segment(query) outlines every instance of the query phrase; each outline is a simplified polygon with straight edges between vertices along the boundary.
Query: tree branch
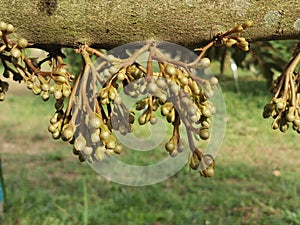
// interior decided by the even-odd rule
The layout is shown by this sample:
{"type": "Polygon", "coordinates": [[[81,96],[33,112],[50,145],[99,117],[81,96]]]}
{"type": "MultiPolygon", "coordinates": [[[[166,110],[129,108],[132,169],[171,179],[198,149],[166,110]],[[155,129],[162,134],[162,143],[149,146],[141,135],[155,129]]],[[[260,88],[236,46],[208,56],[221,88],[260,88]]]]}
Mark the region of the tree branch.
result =
{"type": "Polygon", "coordinates": [[[99,1],[69,0],[2,0],[0,10],[1,20],[11,23],[18,28],[17,33],[38,45],[52,45],[73,47],[83,43],[96,47],[109,49],[127,43],[152,38],[171,42],[190,47],[195,47],[207,40],[217,33],[225,31],[235,23],[242,23],[248,20],[254,20],[254,27],[250,29],[245,36],[249,41],[279,39],[300,39],[300,0],[285,1],[275,0],[258,1],[254,0],[221,0],[217,1],[195,0],[160,0],[154,1],[132,0],[103,0],[99,1]]]}

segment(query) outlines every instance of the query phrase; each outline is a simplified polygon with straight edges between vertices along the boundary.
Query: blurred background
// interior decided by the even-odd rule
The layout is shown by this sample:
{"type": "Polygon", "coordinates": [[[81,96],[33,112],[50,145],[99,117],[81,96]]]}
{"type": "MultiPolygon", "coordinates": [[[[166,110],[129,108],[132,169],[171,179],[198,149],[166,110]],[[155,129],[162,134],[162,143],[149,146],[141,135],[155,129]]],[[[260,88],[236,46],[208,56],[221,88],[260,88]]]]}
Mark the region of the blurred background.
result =
{"type": "MultiPolygon", "coordinates": [[[[268,90],[273,79],[279,75],[291,57],[296,41],[272,41],[253,43],[250,47],[250,52],[245,53],[236,48],[216,48],[208,53],[208,57],[212,59],[212,71],[218,77],[226,103],[227,113],[227,128],[222,147],[216,159],[216,173],[213,178],[207,179],[200,177],[198,173],[185,167],[168,180],[155,185],[140,187],[123,186],[104,179],[85,163],[80,163],[72,151],[72,146],[60,141],[54,141],[47,130],[49,119],[54,112],[53,99],[46,103],[26,89],[25,85],[11,82],[6,100],[0,103],[0,148],[5,196],[3,223],[11,225],[90,225],[115,224],[134,225],[138,224],[161,225],[180,225],[195,224],[199,225],[256,224],[300,224],[300,148],[299,135],[291,129],[284,134],[271,129],[272,119],[262,119],[262,110],[272,97],[268,90]]],[[[68,62],[73,66],[72,71],[78,73],[81,62],[80,56],[74,54],[72,49],[64,49],[68,62]]],[[[138,157],[131,160],[133,164],[140,165],[138,157]]]]}

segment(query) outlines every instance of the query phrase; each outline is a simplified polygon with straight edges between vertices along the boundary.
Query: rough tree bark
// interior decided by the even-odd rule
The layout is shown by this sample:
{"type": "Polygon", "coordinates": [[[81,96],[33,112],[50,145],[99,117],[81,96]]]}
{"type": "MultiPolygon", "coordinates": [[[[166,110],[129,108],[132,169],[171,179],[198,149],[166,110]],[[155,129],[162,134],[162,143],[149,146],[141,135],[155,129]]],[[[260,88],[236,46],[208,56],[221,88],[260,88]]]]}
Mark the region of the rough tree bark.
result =
{"type": "Polygon", "coordinates": [[[235,23],[241,23],[251,19],[256,23],[244,36],[251,41],[277,39],[300,39],[300,0],[217,0],[213,1],[205,0],[80,0],[0,0],[0,19],[13,24],[17,29],[19,35],[25,37],[31,42],[46,45],[76,46],[80,43],[86,43],[97,47],[110,48],[126,43],[151,38],[168,41],[187,46],[193,46],[208,39],[214,34],[227,30],[235,23]]]}

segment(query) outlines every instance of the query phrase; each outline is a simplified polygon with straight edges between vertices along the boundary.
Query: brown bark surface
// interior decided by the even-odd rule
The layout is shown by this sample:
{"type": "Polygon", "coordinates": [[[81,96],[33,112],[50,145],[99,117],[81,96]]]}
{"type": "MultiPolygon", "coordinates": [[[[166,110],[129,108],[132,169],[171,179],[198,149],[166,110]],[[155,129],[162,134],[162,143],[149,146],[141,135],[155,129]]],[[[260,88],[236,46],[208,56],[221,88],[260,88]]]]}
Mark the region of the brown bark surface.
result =
{"type": "Polygon", "coordinates": [[[30,41],[37,44],[50,45],[77,46],[80,42],[104,48],[110,48],[127,43],[152,38],[171,42],[187,46],[194,46],[210,38],[218,32],[224,32],[236,23],[242,23],[248,20],[253,20],[255,24],[253,28],[248,29],[244,36],[251,41],[278,39],[300,39],[300,0],[218,0],[214,1],[206,0],[0,0],[0,20],[11,23],[17,28],[16,32],[30,41]]]}

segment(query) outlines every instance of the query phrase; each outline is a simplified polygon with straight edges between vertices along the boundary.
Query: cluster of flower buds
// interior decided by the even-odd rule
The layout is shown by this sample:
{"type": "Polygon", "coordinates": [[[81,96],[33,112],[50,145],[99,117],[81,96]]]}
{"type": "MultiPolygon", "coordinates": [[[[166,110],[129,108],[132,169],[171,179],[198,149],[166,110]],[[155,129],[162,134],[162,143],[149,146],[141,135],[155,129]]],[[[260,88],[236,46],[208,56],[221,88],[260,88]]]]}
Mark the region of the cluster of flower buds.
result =
{"type": "Polygon", "coordinates": [[[230,47],[234,45],[235,45],[244,51],[249,51],[249,44],[247,40],[243,37],[240,36],[241,33],[245,31],[245,29],[249,28],[249,27],[253,26],[253,21],[247,21],[241,25],[237,25],[227,32],[229,34],[234,33],[238,35],[234,36],[230,36],[228,35],[227,37],[223,38],[223,42],[225,43],[226,47],[230,47]]]}
{"type": "MultiPolygon", "coordinates": [[[[0,39],[1,37],[3,43],[0,44],[0,47],[1,61],[4,67],[3,77],[8,79],[11,75],[15,81],[21,81],[22,77],[19,71],[18,72],[19,68],[16,65],[22,61],[23,57],[22,50],[28,46],[28,42],[25,38],[20,38],[16,43],[8,39],[8,35],[13,33],[15,29],[13,25],[0,21],[0,39]]],[[[0,79],[0,101],[4,101],[5,99],[5,94],[7,91],[9,86],[7,82],[0,79]]]]}
{"type": "MultiPolygon", "coordinates": [[[[208,140],[210,136],[211,118],[216,110],[209,98],[213,97],[218,84],[217,78],[208,75],[204,78],[195,73],[206,69],[210,64],[209,58],[201,58],[196,65],[196,69],[178,61],[169,62],[166,57],[157,47],[157,55],[154,50],[156,43],[146,44],[148,49],[143,46],[140,54],[148,53],[152,60],[143,65],[132,59],[131,55],[126,59],[119,59],[111,55],[104,56],[97,69],[92,66],[87,58],[85,68],[78,84],[76,93],[77,99],[72,106],[72,117],[66,128],[62,127],[62,138],[74,144],[74,153],[78,155],[80,160],[86,159],[91,162],[102,160],[104,155],[121,154],[122,148],[115,136],[115,132],[125,135],[133,131],[136,125],[142,126],[148,123],[155,125],[160,115],[173,127],[173,133],[165,145],[165,149],[172,158],[189,148],[191,152],[198,151],[198,161],[202,162],[196,167],[189,164],[192,169],[201,170],[201,175],[208,177],[213,175],[214,161],[211,156],[212,161],[207,160],[194,143],[196,139],[208,140]],[[190,133],[188,143],[180,136],[179,129],[181,125],[190,133]],[[132,109],[123,102],[123,94],[132,99],[137,99],[132,109]],[[97,126],[91,126],[90,120],[97,126]],[[155,64],[157,68],[153,69],[155,64]],[[150,47],[153,52],[149,51],[150,47]]],[[[85,45],[81,50],[84,56],[87,50],[94,54],[96,50],[92,50],[85,45]]],[[[137,52],[133,56],[137,57],[137,52]]]]}
{"type": "MultiPolygon", "coordinates": [[[[74,78],[74,76],[68,73],[66,69],[67,64],[64,64],[60,55],[47,58],[47,60],[42,60],[42,62],[51,61],[52,68],[52,72],[44,72],[40,71],[41,62],[34,62],[31,58],[25,58],[24,49],[30,45],[25,38],[20,38],[15,42],[8,39],[7,35],[13,33],[14,29],[13,25],[4,22],[0,22],[0,36],[2,37],[3,43],[0,48],[1,57],[4,68],[3,77],[8,78],[12,76],[15,81],[24,81],[28,89],[32,90],[33,94],[40,95],[44,101],[48,100],[52,93],[57,100],[64,98],[68,98],[71,93],[71,83],[74,78]]],[[[1,96],[3,97],[5,91],[3,91],[1,96]]]]}
{"type": "MultiPolygon", "coordinates": [[[[186,149],[190,149],[189,165],[191,169],[198,170],[203,177],[210,177],[214,175],[215,163],[212,156],[203,154],[194,141],[210,139],[211,117],[215,114],[216,110],[210,99],[214,94],[218,84],[217,78],[204,73],[210,64],[210,60],[204,56],[206,51],[211,47],[221,45],[231,46],[236,45],[244,51],[249,49],[248,43],[240,34],[247,28],[253,25],[249,22],[235,26],[225,33],[216,35],[210,43],[203,48],[197,49],[202,52],[190,64],[188,53],[184,59],[173,59],[165,49],[160,49],[158,42],[152,41],[147,41],[131,55],[126,58],[111,54],[105,54],[86,45],[82,46],[75,51],[82,55],[84,66],[81,72],[76,77],[67,72],[67,66],[63,61],[62,53],[49,54],[47,58],[38,62],[25,56],[24,49],[30,45],[26,39],[21,38],[16,42],[8,40],[7,35],[14,31],[14,26],[0,21],[0,36],[4,42],[0,47],[1,58],[4,68],[3,77],[9,78],[12,73],[14,81],[24,81],[27,87],[36,95],[40,95],[44,101],[49,100],[51,93],[55,100],[55,114],[51,117],[48,129],[54,139],[61,139],[73,145],[73,153],[79,156],[80,161],[86,160],[92,163],[103,160],[105,156],[122,153],[123,149],[116,137],[116,132],[125,135],[133,131],[135,124],[142,126],[148,123],[153,125],[157,124],[159,115],[163,117],[167,123],[173,127],[173,133],[165,145],[165,149],[172,158],[186,149]],[[121,93],[136,100],[133,107],[126,105],[121,97],[121,93]],[[51,71],[47,72],[41,71],[41,65],[45,62],[50,62],[51,71]],[[179,127],[185,128],[188,140],[188,147],[181,135],[179,127]],[[90,55],[96,55],[100,61],[96,68],[91,60],[90,55]],[[139,63],[138,57],[148,57],[146,64],[139,63]],[[65,100],[69,101],[65,105],[65,100]]],[[[8,88],[8,84],[0,79],[0,100],[4,100],[4,94],[8,88]]]]}
{"type": "Polygon", "coordinates": [[[265,105],[263,113],[263,117],[266,118],[272,117],[274,120],[271,127],[275,130],[278,129],[282,132],[286,132],[291,125],[296,132],[300,133],[300,70],[296,71],[297,65],[300,65],[300,50],[295,55],[282,73],[273,83],[271,89],[273,97],[269,103],[265,105]]]}
{"type": "MultiPolygon", "coordinates": [[[[52,72],[41,72],[37,71],[37,75],[35,74],[28,77],[24,77],[25,82],[28,89],[32,90],[33,94],[41,96],[44,101],[47,101],[50,97],[51,93],[57,101],[59,100],[67,98],[70,96],[72,87],[71,88],[71,83],[75,77],[68,73],[66,69],[66,65],[61,62],[57,62],[57,58],[53,58],[52,63],[53,67],[52,72]]],[[[27,63],[32,64],[28,58],[27,63]]],[[[57,57],[60,58],[60,56],[57,57]]]]}
{"type": "Polygon", "coordinates": [[[197,150],[190,154],[189,163],[190,167],[195,170],[200,170],[200,175],[206,177],[210,177],[214,176],[215,170],[215,162],[212,156],[208,154],[204,155],[198,154],[201,152],[197,149],[195,149],[197,150]]]}

